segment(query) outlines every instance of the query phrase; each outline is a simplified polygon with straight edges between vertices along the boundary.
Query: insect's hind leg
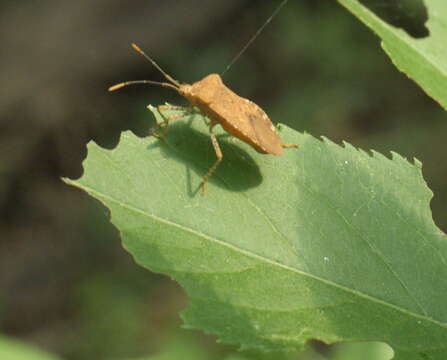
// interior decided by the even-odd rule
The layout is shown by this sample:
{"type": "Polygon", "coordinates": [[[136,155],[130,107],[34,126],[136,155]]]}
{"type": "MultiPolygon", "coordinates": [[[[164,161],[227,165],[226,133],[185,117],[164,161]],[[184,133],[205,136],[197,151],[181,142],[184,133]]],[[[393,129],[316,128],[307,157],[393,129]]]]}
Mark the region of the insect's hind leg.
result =
{"type": "Polygon", "coordinates": [[[201,186],[202,195],[204,195],[206,191],[206,185],[208,181],[208,180],[215,171],[219,165],[223,158],[223,155],[216,137],[212,132],[213,127],[218,123],[212,123],[210,126],[209,130],[212,143],[217,159],[208,171],[203,177],[202,184],[201,182],[200,188],[201,186]]]}
{"type": "Polygon", "coordinates": [[[160,123],[156,123],[155,128],[162,128],[160,135],[154,131],[150,134],[158,138],[164,137],[167,133],[169,129],[168,125],[170,121],[176,120],[194,112],[193,108],[191,107],[186,108],[165,103],[165,105],[158,105],[157,110],[164,121],[160,123]],[[168,116],[164,115],[163,111],[168,110],[177,110],[181,112],[168,116]]]}

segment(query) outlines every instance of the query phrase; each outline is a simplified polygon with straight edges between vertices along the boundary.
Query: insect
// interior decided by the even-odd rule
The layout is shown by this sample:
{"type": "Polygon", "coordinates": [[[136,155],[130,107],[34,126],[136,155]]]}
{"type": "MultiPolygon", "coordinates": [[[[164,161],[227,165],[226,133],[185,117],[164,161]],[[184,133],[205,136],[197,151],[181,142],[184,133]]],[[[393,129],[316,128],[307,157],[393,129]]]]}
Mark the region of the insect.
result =
{"type": "Polygon", "coordinates": [[[153,84],[173,89],[188,100],[190,107],[181,113],[166,117],[162,112],[166,110],[178,110],[183,108],[170,105],[159,105],[157,108],[164,122],[156,125],[160,127],[164,125],[163,133],[155,136],[160,137],[166,135],[169,122],[182,117],[187,113],[191,113],[195,107],[210,120],[209,129],[211,140],[217,159],[204,176],[201,185],[202,194],[204,194],[208,180],[215,171],[223,159],[223,155],[216,137],[213,133],[213,128],[219,123],[226,132],[248,144],[261,154],[281,155],[284,148],[298,148],[297,144],[285,144],[278,135],[275,127],[265,112],[255,103],[236,94],[224,85],[219,74],[211,74],[192,84],[183,84],[174,79],[161,69],[159,65],[134,43],[131,43],[133,48],[151,62],[153,66],[161,72],[168,82],[159,82],[148,80],[139,80],[122,82],[111,87],[107,90],[113,91],[129,85],[140,84],[153,84]]]}

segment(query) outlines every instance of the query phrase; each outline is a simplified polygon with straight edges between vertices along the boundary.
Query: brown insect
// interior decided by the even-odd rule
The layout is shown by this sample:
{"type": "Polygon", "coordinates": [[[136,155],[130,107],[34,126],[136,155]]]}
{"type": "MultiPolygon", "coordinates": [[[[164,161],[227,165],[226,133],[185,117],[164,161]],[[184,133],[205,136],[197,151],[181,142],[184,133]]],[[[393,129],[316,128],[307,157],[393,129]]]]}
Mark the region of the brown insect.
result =
{"type": "Polygon", "coordinates": [[[166,73],[147,55],[136,45],[132,43],[132,47],[152,63],[164,76],[170,82],[159,82],[148,80],[140,80],[123,82],[110,87],[108,91],[113,91],[128,85],[139,84],[153,84],[174,89],[189,101],[190,105],[188,109],[170,105],[159,105],[157,108],[164,121],[156,126],[164,126],[163,133],[154,135],[158,137],[166,135],[169,122],[182,117],[187,113],[193,112],[194,107],[198,108],[202,114],[210,118],[209,130],[212,143],[217,159],[204,176],[201,187],[203,194],[208,180],[223,159],[223,155],[216,137],[212,132],[215,125],[220,124],[225,131],[250,145],[259,152],[264,154],[279,155],[283,154],[283,148],[298,148],[297,144],[284,144],[278,135],[275,127],[267,115],[259,106],[247,99],[240,97],[224,85],[221,78],[218,74],[211,74],[192,84],[181,84],[166,73]],[[167,117],[163,115],[163,111],[183,109],[182,113],[167,117]]]}

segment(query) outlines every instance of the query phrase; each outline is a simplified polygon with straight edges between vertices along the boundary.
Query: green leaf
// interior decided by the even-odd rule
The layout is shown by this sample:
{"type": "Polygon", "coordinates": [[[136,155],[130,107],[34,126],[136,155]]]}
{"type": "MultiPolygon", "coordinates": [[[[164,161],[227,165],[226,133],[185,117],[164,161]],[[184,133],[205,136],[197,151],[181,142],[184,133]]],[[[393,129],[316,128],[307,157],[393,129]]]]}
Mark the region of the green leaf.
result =
{"type": "Polygon", "coordinates": [[[128,360],[176,360],[180,359],[185,360],[210,360],[219,359],[214,354],[208,353],[203,345],[199,343],[196,339],[192,337],[182,336],[178,336],[165,344],[162,345],[162,349],[159,354],[150,356],[142,357],[137,358],[139,359],[125,359],[128,360]]]}
{"type": "Polygon", "coordinates": [[[344,343],[337,346],[335,350],[335,354],[332,360],[359,360],[357,359],[366,360],[387,360],[392,359],[393,355],[393,351],[386,344],[379,342],[357,342],[355,343],[344,343]]]}
{"type": "Polygon", "coordinates": [[[301,349],[308,339],[316,338],[328,343],[343,341],[384,341],[394,348],[396,359],[444,359],[447,351],[447,276],[446,272],[447,246],[446,237],[433,223],[429,207],[432,194],[423,181],[420,162],[413,164],[395,153],[391,160],[378,153],[367,154],[347,144],[342,147],[326,139],[322,141],[282,126],[280,134],[285,143],[300,143],[300,149],[286,149],[282,156],[261,155],[232,137],[219,136],[224,160],[210,181],[206,197],[196,192],[203,176],[216,158],[203,119],[198,116],[173,123],[167,136],[160,140],[151,137],[140,139],[128,132],[123,133],[119,146],[110,152],[90,142],[83,177],[76,181],[65,180],[86,191],[110,208],[112,222],[120,230],[124,246],[142,266],[176,279],[189,294],[189,305],[182,315],[186,326],[218,335],[223,342],[240,344],[242,349],[279,350],[301,349]]]}
{"type": "Polygon", "coordinates": [[[51,355],[35,347],[26,344],[17,340],[8,337],[0,336],[0,359],[5,360],[57,360],[61,358],[51,355]]]}
{"type": "Polygon", "coordinates": [[[382,46],[398,69],[406,74],[421,86],[425,92],[447,109],[447,46],[445,46],[447,37],[447,0],[426,0],[425,2],[428,12],[428,21],[426,25],[431,35],[420,39],[411,37],[403,30],[392,26],[383,21],[365,6],[357,0],[337,0],[376,33],[382,40],[382,46]]]}

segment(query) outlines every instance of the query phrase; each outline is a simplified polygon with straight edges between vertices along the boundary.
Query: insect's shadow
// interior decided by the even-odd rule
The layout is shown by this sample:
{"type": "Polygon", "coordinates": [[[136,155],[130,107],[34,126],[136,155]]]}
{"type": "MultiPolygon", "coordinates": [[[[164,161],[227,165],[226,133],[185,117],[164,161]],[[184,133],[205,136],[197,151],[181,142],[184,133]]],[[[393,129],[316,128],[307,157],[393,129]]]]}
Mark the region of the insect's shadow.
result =
{"type": "MultiPolygon", "coordinates": [[[[151,150],[156,146],[161,150],[164,156],[180,162],[186,165],[186,179],[188,183],[189,195],[194,196],[200,189],[200,182],[193,184],[191,178],[191,171],[195,172],[198,176],[202,177],[214,163],[216,156],[209,135],[200,132],[191,127],[192,121],[199,121],[190,116],[189,121],[181,120],[173,122],[169,126],[169,132],[163,137],[147,147],[151,150]]],[[[230,142],[231,136],[223,134],[217,136],[223,155],[223,159],[218,168],[209,179],[209,184],[217,185],[231,191],[243,191],[259,185],[262,181],[262,176],[258,166],[252,157],[240,147],[230,142]]]]}

